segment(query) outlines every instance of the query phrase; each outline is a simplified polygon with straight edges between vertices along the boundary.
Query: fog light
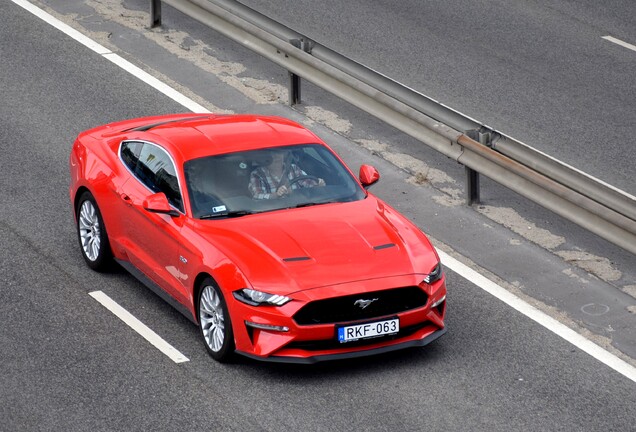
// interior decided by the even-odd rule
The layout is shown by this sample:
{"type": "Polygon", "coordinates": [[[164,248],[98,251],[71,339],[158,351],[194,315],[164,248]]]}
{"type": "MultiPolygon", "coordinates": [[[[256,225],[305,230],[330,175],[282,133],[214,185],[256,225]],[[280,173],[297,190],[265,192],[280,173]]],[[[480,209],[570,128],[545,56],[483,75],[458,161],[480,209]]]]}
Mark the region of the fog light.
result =
{"type": "Polygon", "coordinates": [[[289,328],[285,326],[278,326],[266,324],[252,323],[254,322],[245,321],[245,325],[246,325],[253,328],[272,331],[284,332],[288,332],[289,328]]]}
{"type": "Polygon", "coordinates": [[[434,308],[438,306],[444,302],[446,298],[446,294],[439,299],[434,302],[431,306],[431,308],[434,308]]]}

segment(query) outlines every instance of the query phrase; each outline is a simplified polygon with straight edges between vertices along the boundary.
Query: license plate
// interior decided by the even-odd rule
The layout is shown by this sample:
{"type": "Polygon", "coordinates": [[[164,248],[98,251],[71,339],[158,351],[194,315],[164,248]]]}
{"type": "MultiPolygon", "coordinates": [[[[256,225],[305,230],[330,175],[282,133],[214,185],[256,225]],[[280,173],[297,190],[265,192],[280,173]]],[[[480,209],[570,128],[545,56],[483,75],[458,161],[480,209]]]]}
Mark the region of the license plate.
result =
{"type": "Polygon", "coordinates": [[[361,339],[365,339],[394,334],[399,332],[399,321],[398,317],[393,319],[363,324],[339,327],[338,329],[338,341],[342,343],[355,341],[361,339]]]}

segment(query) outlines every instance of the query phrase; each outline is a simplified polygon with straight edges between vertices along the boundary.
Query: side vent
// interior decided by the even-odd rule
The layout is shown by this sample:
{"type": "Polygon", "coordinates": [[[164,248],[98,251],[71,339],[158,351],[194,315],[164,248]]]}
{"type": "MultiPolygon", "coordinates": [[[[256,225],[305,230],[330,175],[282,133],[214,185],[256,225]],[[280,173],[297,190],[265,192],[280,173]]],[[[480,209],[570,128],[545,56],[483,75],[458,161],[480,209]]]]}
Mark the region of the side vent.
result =
{"type": "Polygon", "coordinates": [[[283,258],[283,261],[287,262],[306,261],[311,259],[311,258],[306,256],[302,256],[300,257],[295,257],[283,258]]]}

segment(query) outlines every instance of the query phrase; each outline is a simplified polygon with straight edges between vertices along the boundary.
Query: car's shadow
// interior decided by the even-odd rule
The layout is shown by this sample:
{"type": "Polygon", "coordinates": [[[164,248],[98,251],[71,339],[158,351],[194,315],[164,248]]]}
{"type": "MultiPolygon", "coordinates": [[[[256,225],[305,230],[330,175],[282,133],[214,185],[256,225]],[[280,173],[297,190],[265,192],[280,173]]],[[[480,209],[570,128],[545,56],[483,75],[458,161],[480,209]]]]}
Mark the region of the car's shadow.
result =
{"type": "Polygon", "coordinates": [[[353,375],[375,373],[381,373],[389,370],[394,372],[406,369],[419,368],[442,361],[445,357],[445,345],[444,340],[448,335],[424,347],[409,348],[392,352],[357,358],[320,362],[313,364],[276,363],[263,361],[259,361],[238,355],[225,367],[238,369],[245,374],[253,374],[256,379],[271,379],[277,381],[283,380],[306,384],[315,380],[324,382],[325,379],[337,381],[345,378],[350,379],[353,375]]]}

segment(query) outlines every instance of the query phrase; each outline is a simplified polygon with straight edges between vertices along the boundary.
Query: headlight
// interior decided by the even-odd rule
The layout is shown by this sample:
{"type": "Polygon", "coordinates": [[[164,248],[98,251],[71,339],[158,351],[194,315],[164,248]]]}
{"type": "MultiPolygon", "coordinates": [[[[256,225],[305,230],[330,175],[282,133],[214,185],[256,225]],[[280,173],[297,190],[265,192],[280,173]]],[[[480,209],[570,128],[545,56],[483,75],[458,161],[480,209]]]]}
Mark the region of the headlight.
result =
{"type": "Polygon", "coordinates": [[[233,294],[236,299],[242,302],[253,306],[257,306],[267,304],[278,306],[281,306],[292,300],[289,297],[271,294],[264,292],[246,288],[234,292],[233,294]]]}
{"type": "Polygon", "coordinates": [[[441,263],[438,263],[430,273],[424,277],[424,282],[428,284],[431,284],[438,280],[442,277],[443,273],[441,263]]]}

